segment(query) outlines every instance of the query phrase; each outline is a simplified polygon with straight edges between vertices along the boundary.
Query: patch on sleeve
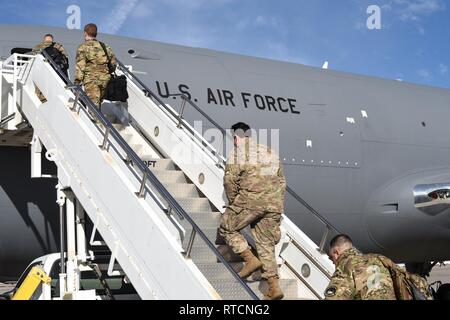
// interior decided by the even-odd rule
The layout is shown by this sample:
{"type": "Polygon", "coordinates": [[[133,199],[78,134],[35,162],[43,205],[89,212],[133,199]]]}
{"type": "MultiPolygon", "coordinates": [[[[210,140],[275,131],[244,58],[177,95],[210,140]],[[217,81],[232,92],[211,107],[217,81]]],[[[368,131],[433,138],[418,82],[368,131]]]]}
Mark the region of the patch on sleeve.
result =
{"type": "Polygon", "coordinates": [[[335,286],[329,286],[325,291],[324,295],[326,296],[324,297],[331,297],[335,296],[337,289],[335,286]]]}

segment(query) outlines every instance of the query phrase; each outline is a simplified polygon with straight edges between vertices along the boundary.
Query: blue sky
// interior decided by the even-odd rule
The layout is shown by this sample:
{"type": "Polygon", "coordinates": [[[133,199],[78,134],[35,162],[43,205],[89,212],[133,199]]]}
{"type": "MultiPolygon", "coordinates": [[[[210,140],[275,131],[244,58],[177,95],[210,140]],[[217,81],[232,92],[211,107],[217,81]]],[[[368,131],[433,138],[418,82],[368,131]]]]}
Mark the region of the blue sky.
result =
{"type": "Polygon", "coordinates": [[[82,0],[42,1],[22,0],[10,1],[0,0],[2,8],[0,23],[35,24],[65,27],[68,16],[66,10],[69,5],[75,4],[81,8],[81,25],[94,21],[107,33],[212,49],[274,59],[301,63],[321,67],[324,61],[329,61],[331,69],[339,70],[442,87],[450,88],[450,3],[444,0],[234,0],[132,0],[122,1],[114,0],[102,1],[82,0]],[[369,30],[365,24],[369,16],[366,9],[371,5],[378,5],[381,9],[381,30],[369,30]]]}

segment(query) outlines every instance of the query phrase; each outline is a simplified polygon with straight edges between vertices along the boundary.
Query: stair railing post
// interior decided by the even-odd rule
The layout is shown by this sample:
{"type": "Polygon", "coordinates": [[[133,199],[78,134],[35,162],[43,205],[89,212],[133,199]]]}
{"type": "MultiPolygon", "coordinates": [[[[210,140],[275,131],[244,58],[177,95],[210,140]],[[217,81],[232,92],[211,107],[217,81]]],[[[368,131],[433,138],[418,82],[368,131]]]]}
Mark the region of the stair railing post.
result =
{"type": "Polygon", "coordinates": [[[180,128],[181,128],[181,126],[183,118],[183,114],[185,109],[186,103],[186,99],[184,95],[181,96],[182,102],[182,103],[180,111],[178,117],[178,123],[177,127],[180,128]]]}
{"type": "Polygon", "coordinates": [[[110,127],[106,127],[105,133],[104,135],[104,139],[102,144],[101,147],[102,150],[106,150],[108,142],[110,131],[111,130],[110,127]]]}
{"type": "Polygon", "coordinates": [[[320,253],[324,253],[324,250],[329,233],[331,230],[329,225],[326,225],[326,229],[322,237],[319,247],[319,251],[320,253]]]}
{"type": "Polygon", "coordinates": [[[140,188],[140,190],[136,193],[139,198],[144,198],[145,196],[145,189],[148,176],[148,173],[145,171],[144,171],[142,180],[140,188]]]}
{"type": "Polygon", "coordinates": [[[190,237],[186,251],[186,258],[188,258],[188,260],[191,256],[191,254],[193,246],[195,240],[196,234],[197,233],[195,229],[193,229],[191,234],[190,237]]]}

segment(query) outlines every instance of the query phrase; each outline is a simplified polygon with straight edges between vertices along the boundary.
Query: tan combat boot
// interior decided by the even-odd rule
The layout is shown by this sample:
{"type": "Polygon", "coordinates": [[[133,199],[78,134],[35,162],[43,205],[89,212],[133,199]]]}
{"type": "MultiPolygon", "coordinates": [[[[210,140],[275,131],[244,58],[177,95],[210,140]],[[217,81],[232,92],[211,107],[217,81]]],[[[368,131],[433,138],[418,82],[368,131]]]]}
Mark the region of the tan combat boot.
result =
{"type": "Polygon", "coordinates": [[[256,271],[262,267],[262,263],[261,262],[258,258],[254,256],[251,250],[247,249],[247,250],[240,254],[240,256],[244,259],[245,263],[243,269],[238,273],[241,278],[246,278],[256,271]]]}
{"type": "Polygon", "coordinates": [[[265,296],[264,295],[265,300],[280,300],[284,298],[284,295],[279,285],[279,279],[275,277],[272,277],[267,279],[268,285],[269,285],[269,289],[265,296]]]}

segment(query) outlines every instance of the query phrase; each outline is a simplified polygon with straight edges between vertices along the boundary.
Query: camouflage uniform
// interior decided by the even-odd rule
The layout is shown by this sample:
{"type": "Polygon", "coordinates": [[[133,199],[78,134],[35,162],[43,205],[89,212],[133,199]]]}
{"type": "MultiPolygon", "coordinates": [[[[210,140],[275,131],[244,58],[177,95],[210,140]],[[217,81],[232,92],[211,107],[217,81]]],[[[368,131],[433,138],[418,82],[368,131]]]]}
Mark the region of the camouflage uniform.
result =
{"type": "MultiPolygon", "coordinates": [[[[108,59],[99,41],[95,39],[88,40],[78,47],[76,58],[76,71],[75,82],[84,84],[86,94],[93,102],[96,105],[100,108],[105,92],[107,84],[111,78],[110,71],[108,67],[108,59]]],[[[110,46],[105,45],[111,62],[111,66],[115,69],[117,65],[117,60],[110,46]]]]}
{"type": "Polygon", "coordinates": [[[372,255],[364,255],[354,248],[351,248],[343,253],[339,258],[337,262],[336,269],[329,285],[325,291],[325,299],[330,300],[396,300],[396,296],[392,278],[390,272],[376,256],[372,255]]]}
{"type": "MultiPolygon", "coordinates": [[[[40,52],[41,50],[45,49],[50,46],[54,43],[54,48],[58,50],[68,59],[69,59],[68,55],[62,44],[51,42],[45,42],[38,45],[33,48],[32,53],[36,54],[40,52]]],[[[35,92],[38,97],[43,104],[47,101],[45,97],[39,89],[35,86],[35,92]]]]}
{"type": "Polygon", "coordinates": [[[249,245],[239,231],[250,225],[256,245],[259,258],[263,265],[263,278],[278,277],[278,269],[275,256],[275,245],[280,241],[281,235],[280,229],[281,215],[284,210],[284,203],[286,184],[283,168],[276,153],[266,146],[259,145],[247,137],[244,143],[233,150],[226,164],[224,182],[225,190],[230,204],[221,218],[219,233],[236,254],[240,254],[249,249],[249,245]]]}

